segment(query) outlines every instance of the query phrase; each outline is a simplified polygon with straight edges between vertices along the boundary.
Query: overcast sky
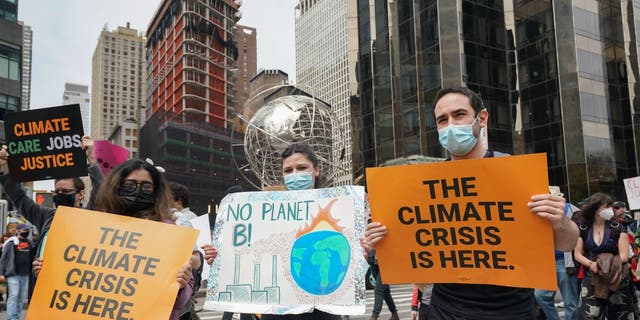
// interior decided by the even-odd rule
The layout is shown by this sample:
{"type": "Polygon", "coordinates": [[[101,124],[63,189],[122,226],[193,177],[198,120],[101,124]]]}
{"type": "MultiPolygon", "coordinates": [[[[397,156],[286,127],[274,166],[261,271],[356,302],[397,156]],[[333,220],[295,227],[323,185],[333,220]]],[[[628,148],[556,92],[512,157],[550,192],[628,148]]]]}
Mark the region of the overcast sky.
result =
{"type": "MultiPolygon", "coordinates": [[[[31,106],[34,108],[61,104],[65,81],[88,85],[91,91],[91,61],[98,37],[105,24],[111,30],[130,22],[132,27],[144,32],[161,0],[59,0],[53,1],[31,0],[19,0],[18,18],[33,29],[33,49],[31,93],[31,106]]],[[[295,76],[294,27],[294,10],[297,0],[244,0],[241,9],[243,17],[238,23],[257,28],[258,52],[258,68],[278,68],[288,73],[293,81],[295,76]]]]}
{"type": "MultiPolygon", "coordinates": [[[[161,1],[157,0],[19,0],[18,18],[33,29],[33,41],[31,83],[31,99],[30,103],[32,108],[61,105],[65,82],[84,84],[91,90],[91,60],[100,33],[106,24],[109,30],[113,30],[130,22],[132,28],[145,32],[151,18],[161,1]]],[[[295,13],[294,8],[299,0],[244,0],[241,7],[242,17],[239,24],[257,28],[257,68],[278,68],[288,73],[291,81],[295,82],[294,26],[295,13]]],[[[53,181],[42,181],[33,186],[37,190],[53,190],[53,181]]]]}

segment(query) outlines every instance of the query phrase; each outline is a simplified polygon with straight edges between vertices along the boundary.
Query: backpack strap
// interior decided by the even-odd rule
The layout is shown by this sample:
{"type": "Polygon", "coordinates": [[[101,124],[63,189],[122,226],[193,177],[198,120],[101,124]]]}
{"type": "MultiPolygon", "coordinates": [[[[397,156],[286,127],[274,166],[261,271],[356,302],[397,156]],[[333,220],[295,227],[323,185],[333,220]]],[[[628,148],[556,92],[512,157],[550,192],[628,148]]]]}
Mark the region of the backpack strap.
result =
{"type": "Polygon", "coordinates": [[[588,235],[589,227],[588,225],[584,224],[578,224],[580,237],[581,239],[582,237],[583,243],[586,243],[588,235]]]}
{"type": "Polygon", "coordinates": [[[617,221],[610,221],[610,226],[612,238],[614,239],[616,243],[618,242],[620,235],[622,232],[622,224],[617,221]]]}

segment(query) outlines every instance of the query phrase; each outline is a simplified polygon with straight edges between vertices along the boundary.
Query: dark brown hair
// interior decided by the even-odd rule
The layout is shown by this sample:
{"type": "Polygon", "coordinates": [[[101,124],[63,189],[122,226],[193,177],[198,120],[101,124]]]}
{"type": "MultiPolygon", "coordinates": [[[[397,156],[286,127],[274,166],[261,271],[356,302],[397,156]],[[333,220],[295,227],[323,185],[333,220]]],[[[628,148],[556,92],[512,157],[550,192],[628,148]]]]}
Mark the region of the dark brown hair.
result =
{"type": "Polygon", "coordinates": [[[125,162],[113,170],[105,179],[98,192],[97,203],[97,208],[101,211],[117,214],[124,214],[126,210],[125,202],[119,197],[119,190],[122,183],[126,177],[134,171],[141,169],[146,170],[152,178],[154,186],[154,197],[155,199],[153,208],[141,212],[139,217],[142,218],[157,221],[161,221],[164,219],[174,219],[170,209],[172,205],[172,196],[165,177],[152,165],[144,161],[135,159],[125,162]]]}
{"type": "MultiPolygon", "coordinates": [[[[305,143],[291,143],[282,153],[282,163],[287,158],[291,156],[296,153],[299,153],[305,156],[312,164],[314,168],[318,168],[320,171],[319,165],[319,161],[315,153],[310,145],[305,143]]],[[[324,184],[324,180],[321,173],[315,178],[314,188],[319,188],[324,184]]]]}
{"type": "Polygon", "coordinates": [[[612,197],[604,193],[599,192],[590,196],[586,204],[581,211],[577,212],[574,219],[579,225],[584,226],[591,226],[593,223],[595,215],[602,206],[604,205],[608,207],[612,205],[613,202],[612,197]]]}

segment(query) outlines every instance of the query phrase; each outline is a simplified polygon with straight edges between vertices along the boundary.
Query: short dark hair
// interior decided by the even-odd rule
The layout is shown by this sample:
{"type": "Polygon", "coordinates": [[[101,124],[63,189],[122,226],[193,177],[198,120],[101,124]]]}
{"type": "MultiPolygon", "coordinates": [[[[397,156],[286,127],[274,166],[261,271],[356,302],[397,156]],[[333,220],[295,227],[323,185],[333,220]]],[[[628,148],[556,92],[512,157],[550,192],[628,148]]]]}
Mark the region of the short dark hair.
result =
{"type": "Polygon", "coordinates": [[[443,88],[437,92],[436,96],[434,100],[433,105],[434,111],[436,105],[441,98],[447,94],[452,93],[462,94],[468,98],[473,109],[476,115],[483,109],[485,108],[482,98],[478,94],[472,90],[466,87],[446,87],[448,88],[443,88]]]}
{"type": "Polygon", "coordinates": [[[190,194],[188,188],[184,185],[174,182],[170,182],[169,186],[171,190],[174,202],[180,200],[182,205],[184,208],[188,208],[190,205],[190,194]]]}
{"type": "Polygon", "coordinates": [[[54,184],[61,180],[72,179],[73,182],[74,188],[76,191],[77,192],[85,190],[85,185],[83,181],[79,178],[75,177],[76,178],[68,178],[56,179],[54,180],[54,184]]]}

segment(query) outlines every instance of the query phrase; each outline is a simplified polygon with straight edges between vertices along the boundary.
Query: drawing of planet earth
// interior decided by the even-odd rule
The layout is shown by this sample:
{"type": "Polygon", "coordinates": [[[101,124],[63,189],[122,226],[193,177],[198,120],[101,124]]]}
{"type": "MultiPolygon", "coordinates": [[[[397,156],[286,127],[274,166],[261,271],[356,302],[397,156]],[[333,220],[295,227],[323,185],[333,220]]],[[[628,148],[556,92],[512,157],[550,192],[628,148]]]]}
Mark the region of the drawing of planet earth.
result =
{"type": "Polygon", "coordinates": [[[330,294],[339,288],[344,280],[349,266],[350,258],[350,247],[347,238],[342,234],[338,232],[329,230],[320,230],[311,232],[303,235],[298,238],[293,245],[291,253],[291,272],[293,278],[300,288],[311,294],[318,295],[326,295],[330,294]]]}

